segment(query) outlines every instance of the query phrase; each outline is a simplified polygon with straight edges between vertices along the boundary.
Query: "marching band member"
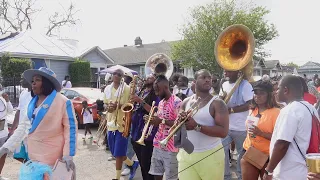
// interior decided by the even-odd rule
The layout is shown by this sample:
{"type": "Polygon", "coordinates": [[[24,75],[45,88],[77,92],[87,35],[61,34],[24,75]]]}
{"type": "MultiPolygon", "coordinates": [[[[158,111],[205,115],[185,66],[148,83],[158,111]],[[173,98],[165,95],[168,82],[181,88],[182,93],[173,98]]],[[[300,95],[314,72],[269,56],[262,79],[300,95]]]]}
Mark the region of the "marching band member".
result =
{"type": "Polygon", "coordinates": [[[128,143],[128,139],[122,136],[122,133],[124,129],[123,124],[123,120],[124,114],[120,109],[123,104],[129,101],[130,95],[130,90],[129,86],[125,84],[122,80],[124,72],[120,69],[114,71],[112,78],[113,82],[105,88],[105,103],[108,104],[108,112],[106,117],[108,121],[108,143],[110,150],[112,154],[116,159],[116,176],[113,180],[120,180],[122,166],[123,162],[130,168],[130,175],[129,179],[133,179],[133,178],[138,167],[140,163],[131,161],[126,155],[128,143]]]}
{"type": "Polygon", "coordinates": [[[173,89],[173,94],[174,94],[182,100],[183,100],[188,97],[192,96],[194,94],[192,90],[188,86],[188,81],[189,81],[187,77],[185,76],[180,76],[178,79],[177,88],[175,89],[173,89]]]}
{"type": "Polygon", "coordinates": [[[189,154],[183,149],[180,149],[177,157],[179,164],[179,179],[188,180],[209,180],[211,179],[220,180],[224,179],[224,152],[222,148],[221,138],[227,137],[229,126],[228,109],[225,103],[216,96],[211,96],[210,91],[212,84],[211,75],[209,71],[204,69],[195,73],[195,82],[196,94],[184,100],[181,106],[182,113],[180,115],[182,119],[185,119],[187,115],[187,111],[193,103],[198,103],[199,108],[192,118],[190,116],[185,125],[186,127],[188,140],[190,140],[194,147],[193,153],[189,154]],[[199,96],[201,99],[197,102],[196,102],[199,96]],[[205,160],[199,161],[204,158],[205,160]]]}
{"type": "Polygon", "coordinates": [[[153,84],[155,80],[155,75],[149,75],[146,80],[144,86],[141,90],[139,94],[133,97],[132,96],[132,101],[138,103],[139,105],[135,111],[132,117],[132,124],[131,128],[133,133],[131,134],[132,138],[131,142],[138,159],[141,166],[141,171],[143,180],[154,180],[154,176],[148,173],[150,169],[152,153],[153,151],[153,140],[155,135],[158,129],[154,127],[150,135],[144,140],[145,146],[138,144],[137,142],[140,138],[145,125],[144,120],[144,115],[148,115],[153,101],[155,101],[155,106],[158,106],[160,99],[156,96],[153,88],[153,84]]]}
{"type": "Polygon", "coordinates": [[[159,127],[154,139],[154,144],[153,152],[151,160],[151,165],[149,173],[155,176],[155,180],[162,180],[164,173],[166,176],[166,180],[174,180],[178,179],[178,166],[177,157],[178,149],[174,147],[173,138],[169,141],[166,147],[161,147],[159,142],[167,137],[169,128],[174,124],[176,118],[177,118],[180,107],[181,101],[180,99],[170,92],[168,79],[163,75],[159,75],[153,85],[156,94],[161,100],[158,107],[157,116],[154,116],[150,123],[154,125],[155,127],[159,127]]]}
{"type": "MultiPolygon", "coordinates": [[[[246,131],[245,122],[247,117],[249,113],[249,106],[251,101],[253,97],[253,89],[251,84],[246,80],[242,80],[232,95],[230,100],[227,105],[229,112],[229,132],[226,138],[222,141],[224,146],[225,154],[225,180],[231,180],[231,173],[229,163],[230,162],[229,155],[230,151],[229,150],[229,144],[234,140],[236,149],[239,154],[237,161],[237,176],[239,180],[241,180],[241,170],[240,161],[242,157],[241,153],[243,150],[243,143],[246,137],[246,131]]],[[[238,79],[239,71],[225,71],[225,75],[230,79],[223,83],[220,96],[224,96],[222,90],[229,94],[233,88],[237,79],[238,79]]]]}

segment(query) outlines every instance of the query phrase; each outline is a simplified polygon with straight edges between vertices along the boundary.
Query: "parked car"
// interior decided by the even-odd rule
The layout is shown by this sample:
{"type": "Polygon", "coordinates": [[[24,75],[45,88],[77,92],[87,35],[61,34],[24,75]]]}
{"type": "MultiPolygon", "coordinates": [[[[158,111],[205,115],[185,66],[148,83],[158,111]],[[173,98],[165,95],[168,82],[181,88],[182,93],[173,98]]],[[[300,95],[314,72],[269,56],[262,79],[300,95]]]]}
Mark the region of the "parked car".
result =
{"type": "Polygon", "coordinates": [[[96,88],[92,88],[79,87],[75,88],[65,88],[61,90],[61,93],[66,96],[66,97],[72,101],[75,111],[78,122],[79,127],[81,128],[83,123],[83,116],[81,115],[82,107],[83,109],[82,102],[86,100],[88,102],[88,106],[90,107],[94,107],[92,109],[92,113],[94,121],[97,122],[98,118],[96,103],[96,99],[97,100],[101,98],[101,90],[96,88]]]}

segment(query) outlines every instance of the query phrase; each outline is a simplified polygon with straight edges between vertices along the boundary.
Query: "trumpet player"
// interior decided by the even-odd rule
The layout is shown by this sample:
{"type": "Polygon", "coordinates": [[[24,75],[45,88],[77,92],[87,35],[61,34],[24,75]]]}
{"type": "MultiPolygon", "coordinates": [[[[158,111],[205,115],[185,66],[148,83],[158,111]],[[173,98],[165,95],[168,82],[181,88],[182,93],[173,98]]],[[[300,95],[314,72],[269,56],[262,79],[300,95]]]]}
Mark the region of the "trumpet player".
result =
{"type": "Polygon", "coordinates": [[[144,116],[149,114],[151,107],[153,101],[155,101],[155,106],[158,106],[160,99],[156,96],[153,88],[153,84],[155,80],[155,76],[151,74],[147,78],[144,84],[138,95],[132,96],[131,101],[139,104],[132,116],[132,125],[131,127],[132,131],[131,135],[132,137],[131,141],[132,145],[140,164],[143,180],[154,180],[154,176],[148,173],[150,169],[152,153],[153,151],[153,140],[155,135],[157,131],[157,128],[153,128],[150,134],[146,138],[145,136],[144,142],[145,146],[141,145],[137,142],[140,138],[145,125],[144,120],[144,116]]]}
{"type": "Polygon", "coordinates": [[[187,118],[188,109],[196,102],[198,105],[198,111],[193,116],[189,116],[185,124],[188,138],[194,147],[193,153],[189,154],[183,149],[180,149],[177,157],[179,164],[179,179],[188,180],[212,180],[210,179],[220,180],[224,179],[224,152],[221,139],[227,136],[229,128],[228,108],[225,103],[216,96],[211,95],[210,91],[212,84],[212,77],[209,71],[202,69],[195,73],[194,81],[196,90],[196,94],[186,99],[182,102],[180,115],[179,119],[183,119],[187,118]]]}
{"type": "Polygon", "coordinates": [[[154,139],[153,144],[153,152],[151,160],[151,165],[149,173],[155,176],[155,180],[162,180],[165,173],[166,180],[178,180],[178,166],[177,157],[178,149],[174,147],[173,138],[169,141],[166,147],[161,147],[159,142],[164,139],[169,135],[168,131],[173,124],[178,115],[179,110],[180,108],[181,100],[176,96],[170,92],[168,79],[163,75],[159,75],[153,85],[154,90],[156,95],[161,99],[158,106],[157,116],[153,117],[150,123],[154,125],[155,127],[159,127],[154,139]]]}
{"type": "Polygon", "coordinates": [[[140,164],[138,162],[134,162],[128,158],[126,155],[128,143],[128,139],[122,136],[123,129],[123,121],[124,113],[119,109],[123,104],[129,101],[130,91],[129,86],[124,83],[122,79],[125,73],[119,69],[113,72],[112,80],[113,82],[105,88],[105,101],[108,105],[108,111],[107,115],[108,125],[108,143],[110,150],[112,154],[116,159],[116,177],[112,180],[120,180],[122,166],[123,162],[130,168],[130,175],[129,179],[133,179],[137,168],[140,164]]]}

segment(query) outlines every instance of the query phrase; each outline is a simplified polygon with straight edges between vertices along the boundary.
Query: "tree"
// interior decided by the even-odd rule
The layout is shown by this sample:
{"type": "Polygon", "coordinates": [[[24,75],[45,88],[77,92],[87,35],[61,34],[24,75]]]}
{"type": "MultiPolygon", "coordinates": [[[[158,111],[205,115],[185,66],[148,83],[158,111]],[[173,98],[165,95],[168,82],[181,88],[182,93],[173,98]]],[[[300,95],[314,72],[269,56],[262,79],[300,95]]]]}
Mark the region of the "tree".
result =
{"type": "Polygon", "coordinates": [[[223,30],[229,26],[235,24],[242,24],[250,28],[254,35],[256,41],[256,45],[254,59],[258,60],[263,59],[269,55],[264,49],[263,45],[278,36],[278,32],[273,24],[264,19],[264,16],[270,12],[263,7],[256,6],[251,3],[244,5],[239,5],[234,1],[220,0],[209,4],[193,8],[190,12],[191,20],[188,20],[182,27],[180,31],[183,37],[183,40],[172,43],[172,60],[181,60],[181,65],[184,67],[192,67],[197,70],[198,69],[205,68],[213,72],[221,72],[221,69],[217,63],[214,54],[214,48],[216,39],[223,30]]]}
{"type": "Polygon", "coordinates": [[[287,66],[294,67],[297,69],[300,67],[296,64],[292,62],[289,63],[285,65],[287,66]]]}
{"type": "MultiPolygon", "coordinates": [[[[33,18],[35,13],[41,11],[35,8],[35,4],[36,0],[0,0],[0,33],[3,34],[11,32],[20,32],[24,30],[32,29],[33,18]]],[[[63,26],[70,25],[75,25],[77,21],[74,17],[76,12],[73,4],[72,3],[65,13],[61,13],[55,12],[55,14],[49,17],[49,24],[48,29],[46,34],[49,36],[55,35],[52,33],[63,26]]]]}

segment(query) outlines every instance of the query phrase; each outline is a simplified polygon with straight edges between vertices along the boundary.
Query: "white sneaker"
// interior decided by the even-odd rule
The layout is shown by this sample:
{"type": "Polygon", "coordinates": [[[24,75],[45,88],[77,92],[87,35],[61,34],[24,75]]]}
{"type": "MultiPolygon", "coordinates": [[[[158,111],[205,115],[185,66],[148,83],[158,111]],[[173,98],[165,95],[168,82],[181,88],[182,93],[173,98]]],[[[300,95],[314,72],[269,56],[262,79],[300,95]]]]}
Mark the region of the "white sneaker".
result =
{"type": "Polygon", "coordinates": [[[111,161],[112,161],[116,159],[115,157],[111,156],[106,160],[111,161]]]}
{"type": "MultiPolygon", "coordinates": [[[[85,140],[86,138],[86,136],[83,136],[82,139],[85,140]]],[[[1,180],[1,179],[0,178],[0,180],[1,180]]]]}
{"type": "Polygon", "coordinates": [[[121,173],[121,176],[126,176],[130,174],[130,169],[129,168],[125,168],[121,173]]]}

